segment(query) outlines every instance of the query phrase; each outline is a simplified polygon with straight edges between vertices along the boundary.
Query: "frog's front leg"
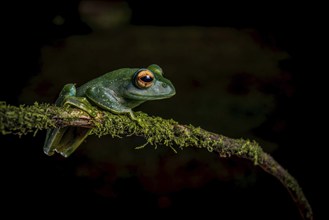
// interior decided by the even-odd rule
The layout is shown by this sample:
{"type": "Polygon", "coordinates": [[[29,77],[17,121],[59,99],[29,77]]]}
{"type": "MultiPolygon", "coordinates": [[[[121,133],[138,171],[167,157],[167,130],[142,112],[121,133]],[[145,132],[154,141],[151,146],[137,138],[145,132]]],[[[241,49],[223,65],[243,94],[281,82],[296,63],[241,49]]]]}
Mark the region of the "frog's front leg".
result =
{"type": "MultiPolygon", "coordinates": [[[[44,146],[44,152],[48,155],[53,155],[55,151],[66,157],[73,153],[77,148],[90,133],[91,129],[87,128],[77,127],[65,127],[63,128],[59,128],[49,129],[47,132],[46,138],[44,146]]],[[[72,105],[85,111],[93,117],[96,115],[90,103],[83,97],[76,97],[76,87],[72,84],[66,84],[63,88],[55,104],[57,106],[63,106],[72,105]]]]}

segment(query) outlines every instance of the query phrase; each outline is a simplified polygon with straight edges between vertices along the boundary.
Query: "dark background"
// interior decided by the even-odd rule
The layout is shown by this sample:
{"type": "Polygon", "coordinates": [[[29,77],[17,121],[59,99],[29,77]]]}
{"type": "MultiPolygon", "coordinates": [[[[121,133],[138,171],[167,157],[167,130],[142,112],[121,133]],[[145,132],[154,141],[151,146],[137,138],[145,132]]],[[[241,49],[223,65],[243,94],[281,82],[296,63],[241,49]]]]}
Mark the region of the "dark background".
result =
{"type": "MultiPolygon", "coordinates": [[[[102,1],[48,1],[44,3],[7,3],[2,6],[1,32],[2,38],[2,62],[1,100],[14,105],[41,102],[53,102],[64,83],[72,82],[83,83],[104,72],[123,67],[136,67],[156,63],[163,67],[168,78],[172,80],[177,90],[177,95],[171,99],[146,104],[137,109],[151,114],[173,119],[235,138],[249,138],[258,140],[266,150],[298,180],[314,210],[316,219],[321,219],[324,215],[319,199],[324,195],[320,149],[327,147],[314,141],[314,134],[318,135],[315,123],[321,120],[321,103],[317,99],[322,90],[320,73],[313,66],[319,55],[313,49],[318,47],[318,26],[321,20],[307,15],[314,10],[303,5],[271,4],[253,6],[247,5],[216,5],[210,1],[179,5],[163,1],[150,2],[144,1],[102,1]],[[222,69],[220,63],[228,56],[243,58],[228,60],[222,69]],[[266,58],[257,60],[262,49],[266,58]],[[250,45],[242,54],[238,48],[250,45]],[[250,56],[253,68],[247,68],[250,56]],[[270,62],[269,67],[263,65],[264,60],[270,62]]],[[[186,149],[176,154],[161,146],[156,150],[151,146],[139,151],[133,150],[134,145],[143,144],[143,140],[136,138],[118,139],[89,137],[89,141],[67,160],[59,156],[49,157],[43,154],[42,147],[45,134],[44,130],[36,135],[1,137],[2,158],[1,173],[1,211],[12,209],[21,210],[27,207],[25,215],[37,216],[43,210],[53,214],[71,213],[78,217],[88,213],[110,217],[121,210],[123,214],[148,215],[152,210],[163,216],[173,216],[174,211],[185,216],[200,215],[207,219],[214,215],[221,219],[247,218],[260,219],[299,219],[298,212],[288,193],[278,181],[247,161],[235,158],[219,159],[214,155],[194,149],[186,149]]]]}

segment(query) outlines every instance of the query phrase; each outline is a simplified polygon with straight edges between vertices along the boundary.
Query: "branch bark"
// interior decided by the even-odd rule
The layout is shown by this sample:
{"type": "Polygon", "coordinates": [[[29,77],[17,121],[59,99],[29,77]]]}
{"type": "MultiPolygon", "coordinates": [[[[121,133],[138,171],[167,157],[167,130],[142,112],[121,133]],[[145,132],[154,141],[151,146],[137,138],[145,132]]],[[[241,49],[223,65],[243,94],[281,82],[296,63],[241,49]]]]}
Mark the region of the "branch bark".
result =
{"type": "Polygon", "coordinates": [[[10,106],[3,102],[0,102],[0,130],[3,135],[10,134],[24,135],[33,132],[35,135],[37,131],[54,127],[77,126],[93,128],[92,133],[99,136],[111,134],[114,137],[119,137],[135,135],[144,137],[148,143],[155,146],[160,145],[170,146],[175,152],[174,146],[177,146],[182,149],[186,147],[206,148],[208,151],[217,153],[221,157],[228,157],[233,156],[249,160],[279,180],[288,191],[296,204],[303,219],[312,220],[313,216],[311,207],[296,179],[292,176],[277,162],[268,154],[264,152],[260,146],[254,141],[228,138],[222,135],[213,133],[191,125],[182,125],[173,120],[166,120],[159,117],[152,117],[140,112],[134,113],[140,122],[132,121],[127,115],[122,115],[112,114],[106,111],[97,110],[97,116],[93,118],[83,111],[75,108],[62,108],[46,104],[36,104],[29,106],[10,106]]]}

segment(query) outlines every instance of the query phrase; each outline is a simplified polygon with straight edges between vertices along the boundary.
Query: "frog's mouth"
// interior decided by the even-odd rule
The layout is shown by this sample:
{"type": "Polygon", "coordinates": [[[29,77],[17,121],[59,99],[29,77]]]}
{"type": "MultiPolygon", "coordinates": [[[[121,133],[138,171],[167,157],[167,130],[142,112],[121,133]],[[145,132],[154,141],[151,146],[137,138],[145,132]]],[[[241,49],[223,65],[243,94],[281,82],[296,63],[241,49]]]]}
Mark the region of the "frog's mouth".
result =
{"type": "Polygon", "coordinates": [[[127,94],[126,92],[125,97],[130,99],[143,101],[152,100],[157,100],[169,98],[175,95],[176,94],[175,90],[171,90],[173,91],[169,93],[164,93],[162,94],[160,93],[156,95],[145,94],[141,93],[132,93],[127,91],[127,94]]]}
{"type": "Polygon", "coordinates": [[[144,89],[138,88],[135,86],[131,84],[126,88],[124,94],[125,98],[142,101],[152,100],[156,100],[169,98],[175,95],[176,93],[175,89],[171,83],[157,82],[152,86],[144,89]]]}

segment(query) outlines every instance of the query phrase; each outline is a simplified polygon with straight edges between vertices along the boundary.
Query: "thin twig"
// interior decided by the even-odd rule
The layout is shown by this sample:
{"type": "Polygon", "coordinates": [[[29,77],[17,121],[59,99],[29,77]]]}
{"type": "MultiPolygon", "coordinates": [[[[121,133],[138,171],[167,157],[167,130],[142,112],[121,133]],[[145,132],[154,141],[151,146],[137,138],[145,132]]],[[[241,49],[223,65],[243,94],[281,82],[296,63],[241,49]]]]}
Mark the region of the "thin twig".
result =
{"type": "Polygon", "coordinates": [[[17,107],[8,105],[4,102],[0,102],[0,130],[2,134],[11,134],[24,135],[30,133],[35,133],[40,130],[56,127],[72,126],[76,126],[93,128],[92,133],[99,136],[111,134],[114,137],[118,137],[135,135],[144,137],[151,146],[163,145],[168,146],[175,150],[174,147],[178,146],[179,148],[190,147],[204,148],[211,152],[216,152],[221,157],[227,157],[234,156],[250,160],[256,165],[260,166],[262,169],[278,179],[287,189],[299,209],[302,219],[313,220],[313,215],[312,210],[301,188],[296,180],[277,162],[269,155],[263,151],[261,147],[254,141],[239,139],[234,139],[210,132],[191,125],[181,125],[173,120],[166,120],[159,117],[152,117],[140,112],[134,113],[139,120],[139,122],[132,120],[126,115],[118,115],[97,109],[97,116],[93,118],[83,111],[75,108],[62,108],[51,105],[43,104],[36,104],[29,106],[21,106],[17,107]]]}

